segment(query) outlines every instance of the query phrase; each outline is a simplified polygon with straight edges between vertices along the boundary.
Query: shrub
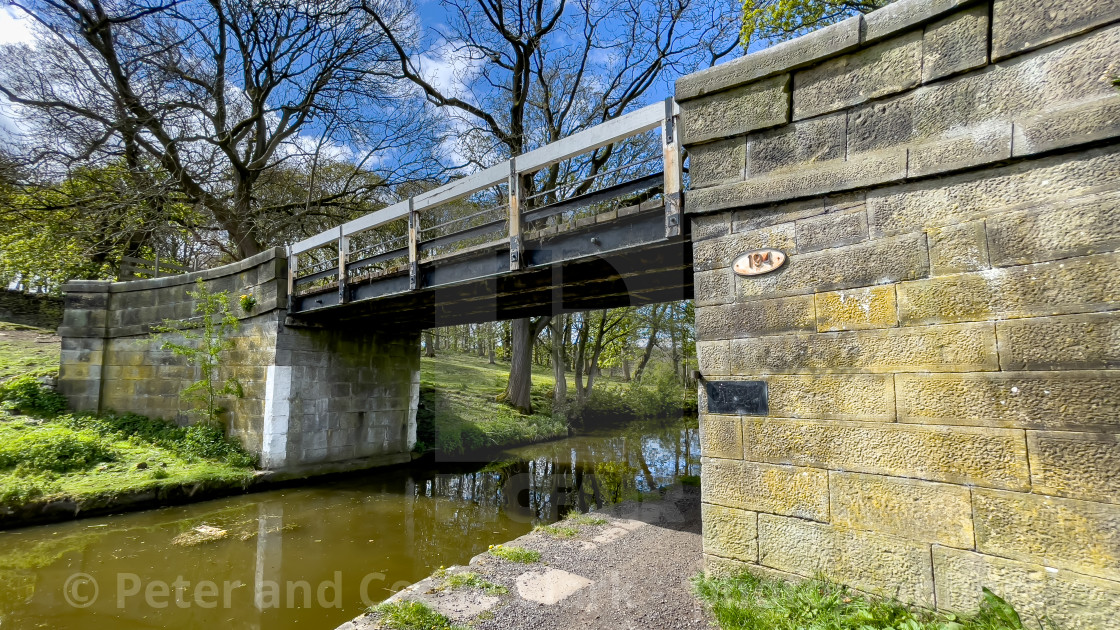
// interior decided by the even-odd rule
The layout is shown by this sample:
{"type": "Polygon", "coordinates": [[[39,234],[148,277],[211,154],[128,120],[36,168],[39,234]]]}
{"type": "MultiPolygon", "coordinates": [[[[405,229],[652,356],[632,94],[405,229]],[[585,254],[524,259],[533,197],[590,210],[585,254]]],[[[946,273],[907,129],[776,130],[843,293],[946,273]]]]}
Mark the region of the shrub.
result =
{"type": "Polygon", "coordinates": [[[618,460],[610,460],[596,463],[594,468],[597,482],[603,499],[610,503],[619,503],[626,499],[634,489],[634,478],[639,470],[627,462],[618,460]]]}
{"type": "Polygon", "coordinates": [[[181,427],[165,420],[149,418],[135,414],[105,414],[98,416],[81,414],[61,417],[59,421],[74,429],[85,429],[116,440],[129,440],[149,443],[168,450],[188,460],[205,459],[224,461],[236,467],[252,467],[256,460],[236,442],[226,436],[222,427],[203,422],[187,427],[181,427]]]}
{"type": "Polygon", "coordinates": [[[255,465],[255,459],[238,444],[226,437],[223,427],[201,422],[188,427],[185,431],[184,439],[177,445],[172,446],[178,453],[190,459],[195,457],[199,458],[223,461],[238,467],[251,467],[255,465]]]}
{"type": "Polygon", "coordinates": [[[672,366],[658,364],[652,368],[641,382],[632,382],[625,386],[617,386],[607,383],[599,384],[582,403],[572,411],[572,421],[577,424],[615,422],[633,419],[677,418],[686,415],[695,415],[697,411],[697,398],[694,390],[681,385],[672,366]]]}
{"type": "Polygon", "coordinates": [[[4,408],[20,413],[31,415],[50,417],[56,415],[66,409],[67,403],[65,397],[53,390],[43,385],[34,373],[10,379],[0,384],[0,401],[4,408]]]}

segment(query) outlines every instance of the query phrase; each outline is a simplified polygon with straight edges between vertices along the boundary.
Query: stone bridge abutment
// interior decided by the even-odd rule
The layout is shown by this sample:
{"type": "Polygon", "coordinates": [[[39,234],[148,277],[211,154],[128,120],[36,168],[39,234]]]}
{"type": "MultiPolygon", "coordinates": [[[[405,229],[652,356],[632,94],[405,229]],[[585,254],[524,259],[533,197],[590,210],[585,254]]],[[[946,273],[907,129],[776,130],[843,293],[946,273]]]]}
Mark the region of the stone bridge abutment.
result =
{"type": "Polygon", "coordinates": [[[419,393],[419,332],[400,329],[381,333],[371,326],[306,327],[287,322],[287,256],[279,247],[233,265],[177,276],[121,283],[80,281],[65,285],[66,309],[60,335],[64,338],[59,386],[76,410],[130,412],[187,423],[192,421],[190,402],[181,399],[180,391],[201,377],[198,369],[165,349],[150,334],[151,327],[167,320],[185,320],[195,317],[195,303],[188,294],[200,277],[211,292],[226,291],[240,324],[222,364],[221,378],[236,377],[245,393],[222,401],[230,434],[260,458],[262,467],[294,474],[360,468],[408,461],[416,438],[415,417],[419,393]],[[252,295],[257,304],[247,313],[238,305],[240,295],[252,295]]]}
{"type": "Polygon", "coordinates": [[[975,610],[985,586],[1002,595],[1028,617],[1048,616],[1061,627],[1114,628],[1120,619],[1120,371],[1120,105],[1120,2],[1054,0],[901,0],[885,8],[680,80],[676,86],[692,180],[684,208],[692,223],[698,357],[707,382],[749,381],[769,404],[714,414],[701,391],[705,555],[709,572],[750,571],[784,577],[811,576],[818,571],[854,587],[945,610],[975,610]],[[744,251],[780,249],[789,260],[773,273],[736,275],[732,264],[744,251]]]}

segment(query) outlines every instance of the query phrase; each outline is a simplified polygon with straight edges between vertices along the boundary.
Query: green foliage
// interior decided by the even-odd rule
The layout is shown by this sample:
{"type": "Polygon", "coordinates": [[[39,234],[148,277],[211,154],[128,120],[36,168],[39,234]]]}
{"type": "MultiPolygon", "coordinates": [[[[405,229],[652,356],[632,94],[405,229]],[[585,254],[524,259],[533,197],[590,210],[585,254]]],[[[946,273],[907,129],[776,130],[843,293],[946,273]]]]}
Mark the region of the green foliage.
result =
{"type": "Polygon", "coordinates": [[[78,414],[61,417],[58,421],[69,427],[80,430],[88,430],[106,438],[152,445],[171,452],[189,462],[203,460],[221,461],[238,468],[249,468],[255,466],[255,458],[243,449],[240,444],[226,436],[220,426],[204,423],[197,423],[188,427],[182,427],[161,419],[154,419],[134,414],[111,414],[93,415],[78,414]]]}
{"type": "Polygon", "coordinates": [[[698,596],[708,604],[722,630],[1022,630],[1024,626],[1013,608],[986,588],[980,610],[970,615],[935,612],[903,604],[897,601],[866,596],[852,592],[848,588],[820,578],[794,583],[762,578],[746,572],[731,578],[711,578],[700,576],[693,580],[698,596]]]}
{"type": "Polygon", "coordinates": [[[640,383],[635,381],[623,386],[604,383],[593,390],[584,403],[572,410],[573,420],[579,424],[586,424],[636,419],[649,419],[695,415],[697,407],[696,391],[681,386],[672,367],[666,364],[655,365],[640,383]]]}
{"type": "Polygon", "coordinates": [[[442,587],[454,590],[458,588],[470,588],[482,590],[489,595],[501,595],[506,594],[510,591],[507,587],[494,583],[484,579],[476,573],[467,571],[449,575],[444,582],[442,587]]]}
{"type": "Polygon", "coordinates": [[[619,503],[628,498],[631,483],[638,469],[624,461],[609,461],[595,463],[595,473],[599,488],[604,500],[611,503],[619,503]]]}
{"type": "Polygon", "coordinates": [[[51,500],[62,497],[79,502],[94,500],[100,505],[122,493],[183,485],[242,485],[252,474],[253,457],[211,425],[181,426],[132,414],[80,415],[61,415],[46,421],[0,417],[0,506],[16,507],[38,499],[51,500]]]}
{"type": "Polygon", "coordinates": [[[40,186],[24,182],[0,197],[0,278],[4,285],[16,279],[57,294],[62,284],[70,279],[116,279],[123,255],[154,258],[153,242],[157,233],[162,239],[193,238],[184,225],[198,225],[198,217],[192,206],[179,203],[157,192],[157,202],[147,198],[145,187],[166,180],[158,168],[131,170],[121,161],[100,166],[77,168],[64,180],[40,186]]]}
{"type": "Polygon", "coordinates": [[[35,373],[15,378],[0,383],[0,407],[13,412],[31,415],[48,417],[56,415],[66,409],[67,405],[66,398],[52,389],[45,386],[39,380],[39,374],[35,373]]]}
{"type": "Polygon", "coordinates": [[[372,610],[380,616],[383,627],[395,630],[456,630],[459,626],[453,626],[449,619],[435,611],[423,603],[410,601],[386,603],[377,606],[372,610]]]}
{"type": "Polygon", "coordinates": [[[40,476],[30,476],[26,474],[20,474],[0,485],[0,505],[21,505],[42,497],[50,486],[51,479],[40,476]]]}
{"type": "Polygon", "coordinates": [[[746,50],[755,41],[779,42],[843,20],[857,13],[866,13],[887,5],[892,0],[742,0],[742,19],[741,42],[746,50]]]}
{"type": "Polygon", "coordinates": [[[257,303],[256,298],[250,294],[243,294],[239,296],[239,305],[244,312],[249,313],[256,307],[257,303]]]}
{"type": "Polygon", "coordinates": [[[493,555],[511,562],[522,564],[529,564],[539,562],[541,557],[540,551],[530,550],[520,547],[498,545],[488,551],[493,555]]]}
{"type": "Polygon", "coordinates": [[[188,295],[195,301],[195,310],[199,317],[188,321],[166,320],[163,325],[153,328],[153,339],[158,340],[162,339],[161,348],[186,359],[190,365],[200,367],[201,378],[184,389],[180,394],[195,404],[194,412],[209,424],[219,424],[219,416],[223,410],[218,404],[218,399],[223,396],[243,396],[242,386],[236,378],[230,377],[221,382],[219,374],[224,353],[233,348],[233,342],[230,336],[238,330],[238,321],[231,311],[228,292],[211,292],[200,277],[196,283],[196,291],[188,291],[188,295]],[[168,334],[178,335],[183,339],[183,343],[167,340],[162,336],[168,334]]]}
{"type": "Polygon", "coordinates": [[[42,473],[46,472],[63,473],[87,469],[98,463],[112,460],[115,454],[111,448],[104,444],[97,434],[90,431],[77,431],[64,426],[40,426],[5,422],[0,427],[0,470],[16,469],[32,473],[42,473]]]}

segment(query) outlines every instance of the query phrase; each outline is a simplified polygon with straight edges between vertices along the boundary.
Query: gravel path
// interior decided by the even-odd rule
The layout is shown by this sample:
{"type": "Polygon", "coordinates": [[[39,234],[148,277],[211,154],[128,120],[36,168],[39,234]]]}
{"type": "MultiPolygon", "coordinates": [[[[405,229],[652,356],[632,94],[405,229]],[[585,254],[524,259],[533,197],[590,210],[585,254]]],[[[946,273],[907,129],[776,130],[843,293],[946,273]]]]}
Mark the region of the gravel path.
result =
{"type": "MultiPolygon", "coordinates": [[[[432,576],[398,593],[390,601],[407,600],[422,601],[458,623],[482,630],[533,629],[552,630],[716,628],[691,591],[690,578],[702,571],[699,489],[676,486],[660,501],[624,504],[595,514],[608,519],[606,525],[574,525],[566,521],[559,524],[580,530],[574,538],[556,537],[538,530],[505,544],[541,552],[541,562],[520,565],[485,553],[472,559],[469,567],[450,567],[445,574],[432,576]],[[446,588],[446,576],[467,571],[475,573],[483,580],[508,588],[507,594],[488,595],[478,588],[446,588]]],[[[366,615],[340,626],[338,630],[372,630],[381,627],[375,615],[366,615]]]]}

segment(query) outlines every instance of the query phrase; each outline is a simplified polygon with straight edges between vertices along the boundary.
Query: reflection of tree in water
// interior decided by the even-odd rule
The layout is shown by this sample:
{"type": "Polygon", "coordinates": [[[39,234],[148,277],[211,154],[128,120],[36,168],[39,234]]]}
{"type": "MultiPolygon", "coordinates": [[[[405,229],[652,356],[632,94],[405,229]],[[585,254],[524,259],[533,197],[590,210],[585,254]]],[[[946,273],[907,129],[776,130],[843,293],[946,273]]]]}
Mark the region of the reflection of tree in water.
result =
{"type": "MultiPolygon", "coordinates": [[[[418,484],[418,491],[429,498],[453,500],[448,512],[429,522],[461,527],[463,535],[469,535],[496,519],[503,510],[510,518],[535,522],[553,522],[572,510],[586,511],[592,506],[601,507],[607,503],[654,492],[683,476],[699,474],[698,421],[693,418],[671,423],[636,423],[612,429],[608,435],[592,434],[510,450],[498,460],[477,471],[436,475],[418,484]]],[[[426,509],[437,509],[441,502],[430,502],[426,509]]]]}

